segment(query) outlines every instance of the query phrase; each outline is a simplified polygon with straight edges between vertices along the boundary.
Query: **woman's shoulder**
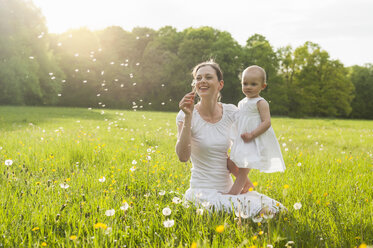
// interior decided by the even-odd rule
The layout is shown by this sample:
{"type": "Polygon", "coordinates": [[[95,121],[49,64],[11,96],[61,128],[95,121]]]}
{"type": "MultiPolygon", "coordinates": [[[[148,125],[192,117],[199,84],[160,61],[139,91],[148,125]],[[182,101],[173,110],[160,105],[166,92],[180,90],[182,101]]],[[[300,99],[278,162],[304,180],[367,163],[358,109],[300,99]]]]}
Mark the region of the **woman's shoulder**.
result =
{"type": "Polygon", "coordinates": [[[238,110],[237,106],[233,104],[228,104],[222,103],[222,104],[224,111],[229,112],[237,112],[238,110]]]}

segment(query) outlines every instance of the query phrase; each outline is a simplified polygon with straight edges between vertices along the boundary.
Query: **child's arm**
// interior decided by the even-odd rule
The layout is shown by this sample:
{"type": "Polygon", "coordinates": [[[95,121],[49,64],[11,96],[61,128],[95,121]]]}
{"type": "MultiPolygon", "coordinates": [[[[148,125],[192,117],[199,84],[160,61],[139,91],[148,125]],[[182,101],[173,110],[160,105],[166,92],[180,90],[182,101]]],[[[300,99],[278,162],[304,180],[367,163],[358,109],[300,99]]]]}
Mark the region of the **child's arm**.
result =
{"type": "Polygon", "coordinates": [[[245,141],[243,142],[249,142],[255,138],[262,134],[269,129],[271,125],[270,112],[269,106],[268,102],[263,99],[257,102],[258,109],[261,119],[261,124],[254,130],[250,133],[245,133],[241,134],[241,138],[245,141]]]}

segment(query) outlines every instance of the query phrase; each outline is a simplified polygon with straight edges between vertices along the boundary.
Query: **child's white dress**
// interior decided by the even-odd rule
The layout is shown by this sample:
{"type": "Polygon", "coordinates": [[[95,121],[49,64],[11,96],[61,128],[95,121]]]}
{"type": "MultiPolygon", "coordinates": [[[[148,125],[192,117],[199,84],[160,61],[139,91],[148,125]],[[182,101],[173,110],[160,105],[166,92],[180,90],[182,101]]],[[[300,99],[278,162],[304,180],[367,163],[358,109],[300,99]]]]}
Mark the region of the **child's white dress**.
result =
{"type": "Polygon", "coordinates": [[[230,155],[231,160],[240,168],[245,168],[258,169],[262,172],[270,173],[275,172],[282,172],[285,170],[285,166],[280,147],[272,127],[248,143],[245,143],[241,137],[241,134],[247,132],[249,133],[256,129],[261,123],[260,115],[257,106],[258,101],[265,100],[261,97],[251,98],[246,97],[239,102],[238,107],[239,111],[237,112],[235,124],[233,126],[233,144],[230,155]]]}

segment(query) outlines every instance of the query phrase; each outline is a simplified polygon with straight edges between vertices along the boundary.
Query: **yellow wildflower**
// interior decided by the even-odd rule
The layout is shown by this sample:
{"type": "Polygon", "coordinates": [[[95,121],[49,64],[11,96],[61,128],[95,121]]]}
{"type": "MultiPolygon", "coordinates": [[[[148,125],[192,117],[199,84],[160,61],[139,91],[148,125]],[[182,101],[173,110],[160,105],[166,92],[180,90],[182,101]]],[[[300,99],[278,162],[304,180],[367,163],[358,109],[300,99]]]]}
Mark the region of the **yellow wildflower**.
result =
{"type": "Polygon", "coordinates": [[[219,233],[222,233],[224,230],[224,225],[220,225],[216,227],[216,231],[219,233]]]}
{"type": "Polygon", "coordinates": [[[75,239],[76,241],[77,237],[76,235],[73,235],[69,237],[69,239],[74,241],[75,239]]]}
{"type": "Polygon", "coordinates": [[[284,189],[288,189],[289,187],[288,183],[287,185],[286,183],[284,186],[284,189]]]}
{"type": "Polygon", "coordinates": [[[41,245],[41,246],[46,247],[47,245],[46,241],[45,243],[44,241],[41,245]]]}
{"type": "Polygon", "coordinates": [[[94,226],[95,230],[96,229],[100,228],[105,230],[107,227],[107,225],[103,223],[96,223],[94,226]]]}

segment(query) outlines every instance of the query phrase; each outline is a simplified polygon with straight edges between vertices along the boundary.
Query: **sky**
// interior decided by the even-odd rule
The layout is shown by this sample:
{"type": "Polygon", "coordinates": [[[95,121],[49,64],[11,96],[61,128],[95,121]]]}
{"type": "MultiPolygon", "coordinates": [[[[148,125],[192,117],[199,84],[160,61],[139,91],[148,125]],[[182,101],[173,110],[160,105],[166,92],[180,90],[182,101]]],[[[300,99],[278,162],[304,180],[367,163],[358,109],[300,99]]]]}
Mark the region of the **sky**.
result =
{"type": "Polygon", "coordinates": [[[120,26],[129,32],[135,27],[148,27],[156,30],[166,25],[175,27],[179,31],[189,27],[209,26],[230,33],[242,46],[250,36],[256,33],[263,34],[275,49],[289,45],[295,48],[309,41],[319,44],[322,48],[328,52],[332,59],[339,59],[345,66],[362,65],[366,63],[373,63],[373,0],[229,0],[138,0],[46,0],[33,0],[34,4],[39,7],[46,18],[47,27],[51,33],[61,33],[74,28],[87,27],[92,30],[104,29],[109,26],[120,26]]]}

